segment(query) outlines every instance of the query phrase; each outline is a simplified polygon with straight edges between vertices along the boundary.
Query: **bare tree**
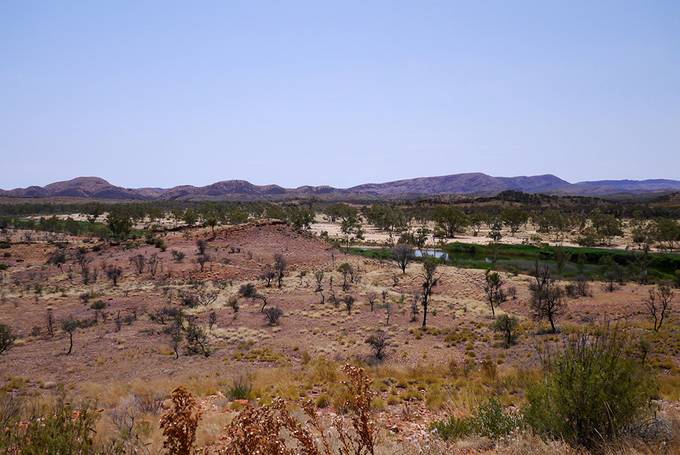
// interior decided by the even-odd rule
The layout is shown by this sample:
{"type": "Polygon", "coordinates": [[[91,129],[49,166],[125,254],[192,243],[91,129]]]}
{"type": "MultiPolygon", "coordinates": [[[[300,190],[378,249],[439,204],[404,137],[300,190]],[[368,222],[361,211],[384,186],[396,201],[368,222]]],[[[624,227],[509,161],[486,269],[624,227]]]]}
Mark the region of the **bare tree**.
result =
{"type": "Polygon", "coordinates": [[[486,294],[487,300],[492,312],[492,317],[495,318],[495,307],[499,305],[503,300],[502,285],[504,284],[502,278],[498,273],[487,270],[485,274],[485,279],[484,290],[486,294]]]}
{"type": "Polygon", "coordinates": [[[79,321],[70,316],[70,317],[62,321],[62,328],[69,336],[69,347],[66,355],[70,355],[72,353],[73,343],[73,335],[80,325],[79,321]]]}
{"type": "Polygon", "coordinates": [[[321,270],[314,272],[314,275],[316,284],[315,293],[319,293],[320,294],[321,302],[319,303],[323,304],[325,302],[325,298],[323,293],[324,287],[323,289],[323,284],[324,272],[321,270]]]}
{"type": "Polygon", "coordinates": [[[261,312],[264,312],[267,302],[266,296],[257,292],[255,285],[251,283],[246,283],[239,288],[239,294],[241,297],[248,298],[252,300],[258,299],[262,300],[263,303],[261,308],[261,312]]]}
{"type": "Polygon", "coordinates": [[[343,283],[342,287],[343,291],[347,291],[349,288],[348,278],[349,278],[354,274],[354,270],[351,264],[345,262],[338,267],[338,271],[342,274],[343,278],[343,283]]]}
{"type": "Polygon", "coordinates": [[[422,296],[423,316],[422,327],[425,328],[427,324],[428,307],[433,288],[438,284],[440,278],[435,275],[437,267],[437,262],[433,258],[427,257],[423,262],[424,276],[424,280],[422,287],[423,292],[422,296]]]}
{"type": "Polygon", "coordinates": [[[206,254],[208,245],[207,241],[203,239],[199,239],[196,243],[197,249],[197,254],[198,256],[202,256],[206,254]]]}
{"type": "Polygon", "coordinates": [[[228,299],[228,306],[232,308],[233,314],[233,320],[236,320],[238,316],[239,309],[238,298],[235,296],[233,296],[228,299]]]}
{"type": "Polygon", "coordinates": [[[270,287],[271,285],[271,281],[276,277],[276,273],[274,269],[273,269],[271,265],[265,265],[265,266],[262,272],[259,277],[264,281],[265,281],[265,285],[266,287],[270,287]]]}
{"type": "Polygon", "coordinates": [[[122,268],[120,267],[111,265],[107,267],[106,272],[107,277],[111,280],[114,287],[117,286],[119,280],[122,275],[122,268]]]}
{"type": "Polygon", "coordinates": [[[87,256],[87,251],[83,248],[79,248],[76,254],[76,260],[80,266],[82,281],[83,279],[83,284],[88,284],[90,280],[90,264],[93,259],[87,256]]]}
{"type": "Polygon", "coordinates": [[[377,295],[376,293],[371,291],[367,295],[367,299],[370,306],[370,311],[373,312],[374,310],[374,305],[376,298],[377,300],[377,295]]]}
{"type": "Polygon", "coordinates": [[[356,300],[354,296],[350,295],[345,295],[343,298],[343,303],[345,304],[348,315],[351,314],[351,310],[356,300]]]}
{"type": "Polygon", "coordinates": [[[416,292],[413,296],[411,304],[411,317],[410,322],[415,322],[419,313],[418,302],[419,304],[420,298],[420,294],[416,292]]]}
{"type": "Polygon", "coordinates": [[[196,354],[200,353],[209,358],[211,351],[208,342],[208,337],[204,330],[196,324],[193,318],[187,318],[188,323],[185,329],[185,337],[187,342],[186,349],[189,354],[196,354]]]}
{"type": "Polygon", "coordinates": [[[514,344],[517,338],[516,329],[519,323],[517,318],[513,316],[509,316],[505,314],[498,317],[495,322],[493,326],[493,331],[499,332],[503,334],[504,342],[504,346],[507,348],[514,344]]]}
{"type": "Polygon", "coordinates": [[[379,330],[372,334],[366,339],[366,343],[369,344],[372,349],[374,358],[379,361],[383,360],[385,356],[385,352],[389,344],[389,340],[388,336],[385,331],[379,330]]]}
{"type": "Polygon", "coordinates": [[[0,355],[9,350],[13,346],[15,339],[16,341],[16,336],[12,332],[9,326],[0,323],[0,355]]]}
{"type": "Polygon", "coordinates": [[[389,301],[387,301],[387,302],[383,304],[384,310],[385,308],[386,320],[386,325],[390,326],[390,320],[393,313],[393,304],[389,301]]]}
{"type": "Polygon", "coordinates": [[[47,332],[50,337],[54,337],[54,320],[53,311],[51,307],[48,307],[47,310],[46,318],[47,332]]]}
{"type": "Polygon", "coordinates": [[[200,270],[202,273],[204,270],[205,264],[209,262],[211,260],[210,259],[209,255],[205,254],[201,254],[197,256],[196,262],[199,264],[200,270]]]}
{"type": "Polygon", "coordinates": [[[552,278],[548,265],[540,266],[536,262],[535,279],[535,283],[530,284],[530,289],[532,296],[530,302],[530,306],[535,320],[540,320],[547,319],[551,326],[551,333],[557,333],[555,322],[556,317],[564,313],[566,309],[566,304],[564,300],[564,291],[552,278]]]}
{"type": "Polygon", "coordinates": [[[393,247],[392,252],[394,259],[397,263],[403,274],[405,274],[405,270],[408,264],[413,257],[413,248],[409,245],[403,243],[399,243],[393,247]]]}
{"type": "Polygon", "coordinates": [[[153,278],[154,277],[156,276],[158,269],[158,265],[159,267],[161,261],[156,253],[154,253],[148,258],[147,263],[147,269],[153,278]]]}
{"type": "Polygon", "coordinates": [[[644,302],[646,308],[653,320],[653,327],[654,331],[658,331],[661,327],[665,319],[670,315],[672,308],[672,302],[674,295],[674,291],[667,285],[663,284],[654,289],[650,289],[648,298],[644,302]]]}
{"type": "Polygon", "coordinates": [[[284,277],[287,266],[287,262],[284,257],[280,254],[275,254],[274,269],[276,273],[277,285],[280,289],[282,286],[282,281],[284,277]]]}
{"type": "Polygon", "coordinates": [[[138,254],[129,258],[129,262],[132,264],[138,275],[141,275],[144,271],[146,264],[146,257],[142,254],[138,254]]]}
{"type": "Polygon", "coordinates": [[[283,315],[283,310],[276,306],[274,307],[270,307],[263,311],[265,318],[269,326],[277,325],[281,316],[283,315]]]}

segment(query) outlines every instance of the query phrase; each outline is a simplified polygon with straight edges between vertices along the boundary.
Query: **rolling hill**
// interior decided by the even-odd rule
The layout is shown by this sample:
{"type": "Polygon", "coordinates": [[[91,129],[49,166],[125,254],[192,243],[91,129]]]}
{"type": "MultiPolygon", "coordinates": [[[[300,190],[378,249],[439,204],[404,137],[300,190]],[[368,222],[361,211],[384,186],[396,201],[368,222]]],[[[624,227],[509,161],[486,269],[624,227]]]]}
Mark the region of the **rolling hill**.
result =
{"type": "Polygon", "coordinates": [[[78,177],[71,180],[52,183],[43,187],[35,186],[0,191],[0,197],[23,198],[46,198],[65,197],[119,200],[170,200],[281,199],[301,197],[322,197],[330,199],[341,199],[351,197],[362,197],[387,198],[444,195],[472,195],[487,196],[510,190],[532,193],[590,196],[661,193],[680,191],[680,181],[663,179],[643,180],[606,180],[571,183],[550,174],[534,176],[496,177],[481,173],[464,173],[441,176],[406,179],[382,183],[369,183],[343,189],[326,186],[302,186],[295,188],[285,188],[278,185],[256,185],[243,180],[225,180],[205,186],[182,185],[171,188],[126,188],[113,185],[100,177],[78,177]]]}

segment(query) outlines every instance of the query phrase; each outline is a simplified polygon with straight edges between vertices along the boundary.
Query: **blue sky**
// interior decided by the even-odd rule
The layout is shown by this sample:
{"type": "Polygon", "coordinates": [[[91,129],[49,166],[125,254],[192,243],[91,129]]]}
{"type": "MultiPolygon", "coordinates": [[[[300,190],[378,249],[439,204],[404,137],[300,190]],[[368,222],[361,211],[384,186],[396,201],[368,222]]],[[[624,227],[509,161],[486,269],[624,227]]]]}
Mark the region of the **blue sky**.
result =
{"type": "Polygon", "coordinates": [[[420,176],[477,171],[504,176],[552,173],[571,181],[614,178],[680,178],[680,2],[676,1],[279,1],[209,2],[135,1],[97,2],[4,0],[0,6],[0,189],[44,183],[85,175],[97,175],[123,186],[201,185],[232,178],[291,186],[320,183],[342,186],[420,176]]]}

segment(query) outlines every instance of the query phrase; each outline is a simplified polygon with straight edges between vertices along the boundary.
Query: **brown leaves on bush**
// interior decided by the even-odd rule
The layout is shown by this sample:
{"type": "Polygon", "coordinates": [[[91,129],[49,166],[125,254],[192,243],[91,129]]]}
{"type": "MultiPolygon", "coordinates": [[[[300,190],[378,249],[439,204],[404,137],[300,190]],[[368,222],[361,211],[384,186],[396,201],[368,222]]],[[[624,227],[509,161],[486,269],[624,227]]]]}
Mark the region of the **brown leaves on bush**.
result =
{"type": "MultiPolygon", "coordinates": [[[[303,417],[294,417],[283,400],[277,399],[272,404],[255,408],[250,404],[236,416],[226,429],[224,440],[226,444],[221,453],[232,455],[258,454],[263,455],[334,455],[329,440],[330,432],[325,429],[312,402],[308,401],[299,404],[303,412],[303,417]]],[[[352,431],[345,429],[345,419],[338,416],[333,422],[340,444],[337,455],[374,455],[375,426],[371,418],[370,406],[373,394],[370,390],[370,381],[361,368],[346,365],[342,370],[348,375],[348,381],[342,383],[348,387],[349,395],[345,407],[349,409],[352,431]]]]}
{"type": "Polygon", "coordinates": [[[160,420],[160,425],[165,439],[163,446],[171,455],[190,455],[196,438],[196,430],[202,413],[194,397],[184,387],[179,387],[172,391],[172,408],[163,414],[160,420]]]}
{"type": "Polygon", "coordinates": [[[370,389],[371,381],[362,368],[356,367],[348,364],[343,367],[343,371],[348,377],[348,381],[341,382],[348,388],[349,396],[345,403],[345,407],[349,410],[351,422],[354,432],[350,433],[344,429],[342,418],[335,418],[335,424],[342,447],[340,451],[340,455],[353,455],[374,454],[375,425],[372,419],[371,404],[374,393],[370,389]]]}
{"type": "Polygon", "coordinates": [[[221,453],[232,455],[247,455],[251,454],[274,455],[292,455],[296,454],[309,455],[331,455],[330,447],[327,443],[325,433],[319,423],[313,405],[306,403],[303,407],[310,420],[315,419],[315,424],[309,421],[301,422],[296,419],[289,413],[283,400],[277,398],[271,405],[267,405],[257,408],[249,405],[237,415],[227,428],[225,438],[227,445],[221,453]],[[316,445],[313,430],[318,429],[323,442],[321,449],[316,445]],[[285,439],[286,434],[291,437],[285,439]]]}

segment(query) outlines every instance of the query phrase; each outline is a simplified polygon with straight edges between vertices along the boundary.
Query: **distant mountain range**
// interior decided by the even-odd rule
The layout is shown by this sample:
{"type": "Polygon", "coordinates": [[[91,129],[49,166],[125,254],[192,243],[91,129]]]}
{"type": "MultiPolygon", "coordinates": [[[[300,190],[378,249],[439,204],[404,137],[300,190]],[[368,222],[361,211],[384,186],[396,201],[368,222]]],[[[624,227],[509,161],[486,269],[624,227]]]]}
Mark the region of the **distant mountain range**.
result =
{"type": "Polygon", "coordinates": [[[169,188],[125,188],[113,185],[99,177],[79,177],[71,180],[52,183],[43,187],[35,186],[0,191],[0,197],[25,198],[74,198],[120,200],[237,200],[282,199],[304,197],[317,197],[323,199],[364,198],[391,198],[444,195],[490,196],[509,190],[525,192],[564,195],[597,196],[628,195],[675,192],[680,190],[680,181],[663,179],[643,180],[606,180],[571,183],[550,174],[534,176],[504,177],[495,177],[480,173],[465,173],[443,176],[414,178],[382,183],[370,183],[343,189],[326,186],[303,186],[296,188],[286,188],[276,185],[255,185],[243,180],[228,180],[201,187],[186,185],[169,188]]]}

